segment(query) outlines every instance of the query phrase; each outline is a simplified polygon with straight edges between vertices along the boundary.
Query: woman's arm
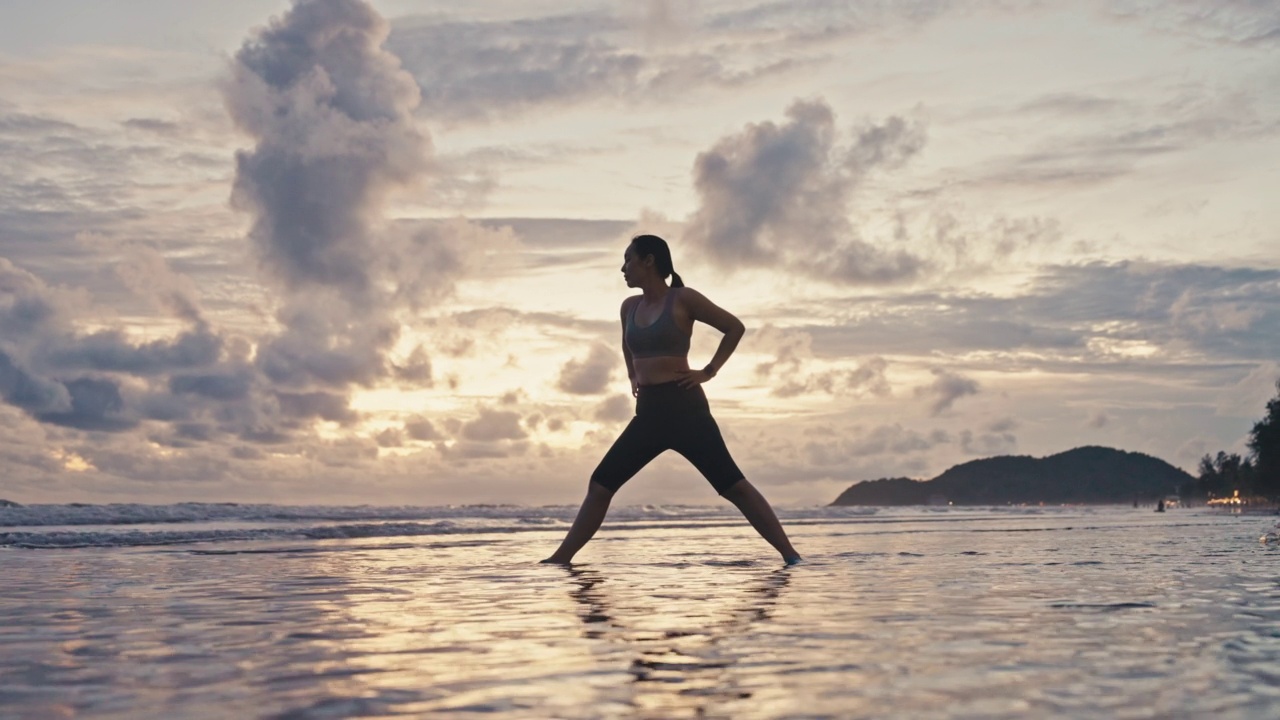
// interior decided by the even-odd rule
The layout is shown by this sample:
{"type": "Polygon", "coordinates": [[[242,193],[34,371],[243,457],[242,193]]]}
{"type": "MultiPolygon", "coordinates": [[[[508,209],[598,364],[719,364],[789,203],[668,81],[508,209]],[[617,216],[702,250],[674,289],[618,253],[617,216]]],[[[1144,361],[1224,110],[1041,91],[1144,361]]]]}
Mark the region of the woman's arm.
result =
{"type": "Polygon", "coordinates": [[[632,354],[627,345],[625,337],[629,306],[633,299],[631,297],[624,299],[620,309],[620,316],[622,331],[621,346],[628,376],[630,381],[633,397],[638,395],[638,387],[632,354]]]}
{"type": "Polygon", "coordinates": [[[741,321],[731,313],[716,305],[700,293],[690,288],[682,288],[680,298],[691,319],[710,325],[723,333],[721,341],[713,357],[706,367],[711,373],[706,373],[703,369],[691,370],[684,374],[680,382],[682,386],[686,387],[705,382],[715,375],[731,356],[745,332],[745,327],[741,321]]]}

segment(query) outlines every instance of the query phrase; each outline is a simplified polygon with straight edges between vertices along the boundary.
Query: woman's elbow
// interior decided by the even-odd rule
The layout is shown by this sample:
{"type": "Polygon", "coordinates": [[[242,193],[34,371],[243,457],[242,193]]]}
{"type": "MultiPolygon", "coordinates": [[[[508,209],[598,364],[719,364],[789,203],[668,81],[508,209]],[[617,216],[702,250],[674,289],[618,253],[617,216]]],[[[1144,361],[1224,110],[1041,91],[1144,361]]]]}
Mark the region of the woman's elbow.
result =
{"type": "Polygon", "coordinates": [[[728,333],[740,337],[744,335],[746,329],[744,324],[735,317],[729,329],[728,333]]]}

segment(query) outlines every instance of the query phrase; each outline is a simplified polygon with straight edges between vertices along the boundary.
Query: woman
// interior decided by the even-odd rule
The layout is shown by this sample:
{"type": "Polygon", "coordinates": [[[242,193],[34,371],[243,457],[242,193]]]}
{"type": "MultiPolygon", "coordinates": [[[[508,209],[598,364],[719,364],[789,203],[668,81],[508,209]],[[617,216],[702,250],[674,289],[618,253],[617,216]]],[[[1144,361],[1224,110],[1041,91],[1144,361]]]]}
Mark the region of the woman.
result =
{"type": "Polygon", "coordinates": [[[623,335],[622,349],[636,402],[636,414],[592,474],[587,495],[569,532],[555,553],[542,562],[566,564],[590,540],[603,521],[614,493],[651,460],[667,449],[674,449],[691,461],[721,495],[735,504],[758,532],[780,553],[788,565],[800,560],[770,505],[738,469],[727,449],[700,385],[713,378],[735,349],[745,330],[742,322],[693,289],[685,287],[674,269],[666,241],[651,234],[634,237],[625,252],[622,270],[627,286],[641,289],[642,294],[624,299],[620,313],[623,335]],[[687,357],[694,321],[703,322],[725,333],[714,356],[702,370],[690,370],[687,357]]]}

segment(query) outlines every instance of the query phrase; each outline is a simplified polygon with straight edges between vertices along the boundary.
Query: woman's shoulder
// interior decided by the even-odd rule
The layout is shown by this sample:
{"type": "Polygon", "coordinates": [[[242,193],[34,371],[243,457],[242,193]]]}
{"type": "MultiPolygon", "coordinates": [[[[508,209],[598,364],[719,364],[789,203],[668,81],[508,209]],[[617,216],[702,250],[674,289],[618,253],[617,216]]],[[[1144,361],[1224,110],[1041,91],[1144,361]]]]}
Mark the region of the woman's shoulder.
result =
{"type": "Polygon", "coordinates": [[[676,300],[687,302],[705,297],[694,288],[688,286],[672,287],[671,292],[677,293],[674,296],[676,300]]]}

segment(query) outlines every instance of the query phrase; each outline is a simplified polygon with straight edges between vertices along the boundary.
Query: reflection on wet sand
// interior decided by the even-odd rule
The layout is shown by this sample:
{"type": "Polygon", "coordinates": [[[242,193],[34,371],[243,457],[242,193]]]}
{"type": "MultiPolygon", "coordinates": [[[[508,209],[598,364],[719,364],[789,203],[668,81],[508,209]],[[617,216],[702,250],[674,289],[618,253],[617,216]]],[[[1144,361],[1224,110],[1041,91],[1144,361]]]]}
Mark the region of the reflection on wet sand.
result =
{"type": "Polygon", "coordinates": [[[232,553],[180,548],[5,553],[6,593],[0,593],[0,717],[330,718],[375,716],[528,718],[823,717],[1274,717],[1280,676],[1280,599],[1276,595],[1274,547],[1256,542],[1256,528],[1210,520],[1179,523],[1125,512],[1088,510],[1051,517],[1011,517],[999,530],[984,522],[959,521],[942,533],[933,519],[850,535],[847,525],[808,528],[809,562],[788,570],[739,559],[750,529],[663,527],[632,530],[597,545],[598,562],[568,569],[538,564],[524,537],[496,536],[410,547],[359,540],[237,546],[232,553]]]}
{"type": "Polygon", "coordinates": [[[692,587],[682,587],[679,578],[663,587],[629,589],[620,578],[609,579],[601,572],[587,567],[565,567],[573,582],[568,594],[578,603],[584,638],[601,641],[631,656],[628,671],[634,680],[619,691],[629,697],[608,697],[601,700],[624,703],[635,710],[667,717],[702,716],[712,709],[722,711],[753,696],[752,688],[741,683],[733,668],[744,657],[734,642],[750,634],[755,626],[769,619],[792,575],[789,568],[730,573],[719,567],[709,588],[707,575],[695,571],[688,574],[692,587]]]}

